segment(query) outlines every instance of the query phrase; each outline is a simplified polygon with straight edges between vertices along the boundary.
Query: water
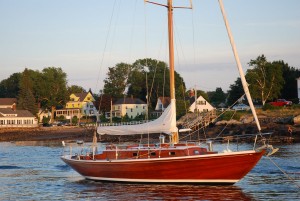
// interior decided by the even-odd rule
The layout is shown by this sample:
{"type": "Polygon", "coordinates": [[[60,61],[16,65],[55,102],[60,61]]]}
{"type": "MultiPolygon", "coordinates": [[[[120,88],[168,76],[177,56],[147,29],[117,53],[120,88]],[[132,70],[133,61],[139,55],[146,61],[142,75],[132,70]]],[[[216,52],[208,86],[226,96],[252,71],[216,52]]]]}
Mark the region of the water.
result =
{"type": "MultiPolygon", "coordinates": [[[[192,185],[169,185],[139,184],[96,182],[86,180],[62,162],[59,158],[62,152],[61,143],[29,142],[21,142],[11,143],[8,142],[4,143],[0,143],[0,200],[108,200],[300,200],[300,189],[292,182],[265,156],[259,163],[244,179],[232,186],[214,186],[192,185]]],[[[300,144],[294,144],[292,145],[280,145],[280,150],[271,159],[300,185],[300,144]]],[[[222,148],[223,144],[218,147],[222,148]]]]}

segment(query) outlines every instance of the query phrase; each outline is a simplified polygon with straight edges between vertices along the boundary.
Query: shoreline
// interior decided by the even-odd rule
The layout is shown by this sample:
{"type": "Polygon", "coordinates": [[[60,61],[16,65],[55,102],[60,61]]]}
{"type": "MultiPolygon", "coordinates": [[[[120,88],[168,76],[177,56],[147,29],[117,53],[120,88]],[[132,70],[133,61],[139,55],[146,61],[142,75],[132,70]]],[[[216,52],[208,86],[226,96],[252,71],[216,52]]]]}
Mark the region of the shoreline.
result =
{"type": "MultiPolygon", "coordinates": [[[[0,142],[21,141],[71,141],[82,140],[86,142],[91,142],[93,137],[94,127],[75,127],[48,127],[26,128],[0,128],[0,142]]],[[[201,138],[204,138],[204,133],[206,138],[213,138],[222,133],[222,137],[234,136],[239,135],[254,134],[258,132],[254,124],[244,124],[240,125],[236,124],[228,124],[225,129],[223,125],[211,125],[205,129],[205,134],[201,129],[200,134],[201,138]]],[[[283,142],[290,143],[289,139],[293,138],[292,142],[296,143],[300,142],[300,127],[292,126],[293,130],[292,136],[288,131],[287,128],[290,125],[281,124],[277,124],[271,123],[262,126],[262,133],[266,133],[271,132],[273,133],[271,137],[273,143],[278,143],[283,142]]],[[[113,136],[103,135],[100,140],[97,134],[98,141],[113,142],[123,142],[128,141],[140,142],[141,137],[140,135],[124,136],[113,136]]],[[[180,133],[180,139],[187,140],[198,140],[198,133],[190,137],[188,133],[180,133]]],[[[159,134],[153,134],[151,141],[158,141],[159,134]]]]}

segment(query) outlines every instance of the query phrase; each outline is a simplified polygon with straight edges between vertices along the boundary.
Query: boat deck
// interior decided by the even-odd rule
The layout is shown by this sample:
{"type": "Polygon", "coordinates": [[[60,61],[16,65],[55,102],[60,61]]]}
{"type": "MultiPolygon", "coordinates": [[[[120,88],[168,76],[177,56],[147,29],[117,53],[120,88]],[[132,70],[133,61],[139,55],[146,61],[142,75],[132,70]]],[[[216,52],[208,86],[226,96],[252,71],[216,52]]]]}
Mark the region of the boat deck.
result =
{"type": "Polygon", "coordinates": [[[94,155],[91,153],[87,155],[82,155],[77,159],[84,160],[116,160],[121,159],[119,160],[130,159],[136,159],[159,158],[164,158],[175,157],[190,156],[199,155],[214,154],[218,152],[209,151],[205,148],[200,147],[193,144],[179,144],[172,146],[169,144],[159,144],[157,145],[143,145],[145,146],[137,145],[123,146],[107,145],[105,150],[102,150],[98,153],[94,155]]]}

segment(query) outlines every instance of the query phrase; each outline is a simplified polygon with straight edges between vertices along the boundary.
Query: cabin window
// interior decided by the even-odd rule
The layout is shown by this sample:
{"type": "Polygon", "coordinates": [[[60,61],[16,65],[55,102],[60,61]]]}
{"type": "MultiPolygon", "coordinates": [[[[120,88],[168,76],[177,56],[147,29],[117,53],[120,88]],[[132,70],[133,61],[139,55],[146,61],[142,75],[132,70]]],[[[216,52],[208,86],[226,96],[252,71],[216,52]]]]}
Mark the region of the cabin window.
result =
{"type": "Polygon", "coordinates": [[[171,156],[174,156],[175,154],[175,152],[169,152],[170,157],[171,156]]]}
{"type": "Polygon", "coordinates": [[[199,150],[194,150],[194,155],[199,155],[199,150]]]}
{"type": "Polygon", "coordinates": [[[156,152],[151,152],[150,155],[152,156],[156,156],[156,152]]]}
{"type": "Polygon", "coordinates": [[[133,153],[133,157],[139,156],[138,155],[138,153],[133,153]]]}

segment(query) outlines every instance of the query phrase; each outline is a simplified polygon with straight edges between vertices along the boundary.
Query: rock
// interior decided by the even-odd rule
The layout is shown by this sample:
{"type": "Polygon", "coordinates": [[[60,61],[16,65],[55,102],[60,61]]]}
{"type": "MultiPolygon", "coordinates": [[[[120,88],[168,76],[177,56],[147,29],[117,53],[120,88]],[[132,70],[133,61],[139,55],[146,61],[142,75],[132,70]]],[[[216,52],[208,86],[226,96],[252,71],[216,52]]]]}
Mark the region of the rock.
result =
{"type": "Polygon", "coordinates": [[[300,115],[296,116],[293,118],[294,125],[295,124],[296,125],[300,125],[300,115]]]}
{"type": "Polygon", "coordinates": [[[216,125],[223,125],[227,124],[232,125],[243,124],[239,121],[235,120],[231,120],[227,121],[224,120],[216,122],[216,125]]]}

